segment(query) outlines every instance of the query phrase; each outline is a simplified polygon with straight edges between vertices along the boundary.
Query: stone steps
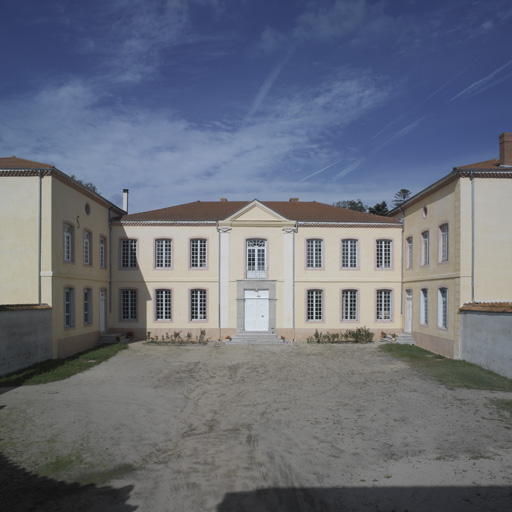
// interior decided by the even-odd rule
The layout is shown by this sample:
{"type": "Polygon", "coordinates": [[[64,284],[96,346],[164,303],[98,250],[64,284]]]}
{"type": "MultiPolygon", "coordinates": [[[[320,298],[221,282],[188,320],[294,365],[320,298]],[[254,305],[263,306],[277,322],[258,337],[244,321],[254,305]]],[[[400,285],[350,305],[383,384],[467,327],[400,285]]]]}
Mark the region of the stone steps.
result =
{"type": "Polygon", "coordinates": [[[387,334],[387,336],[380,341],[402,344],[408,344],[413,345],[416,343],[410,333],[397,333],[394,342],[393,340],[391,336],[392,335],[387,334]]]}
{"type": "Polygon", "coordinates": [[[125,341],[128,339],[125,333],[112,333],[108,332],[106,333],[102,333],[99,337],[97,343],[100,344],[111,344],[125,341]]]}
{"type": "Polygon", "coordinates": [[[255,331],[251,332],[247,331],[242,333],[238,333],[229,340],[226,341],[226,345],[284,345],[285,343],[281,338],[273,333],[255,331]]]}

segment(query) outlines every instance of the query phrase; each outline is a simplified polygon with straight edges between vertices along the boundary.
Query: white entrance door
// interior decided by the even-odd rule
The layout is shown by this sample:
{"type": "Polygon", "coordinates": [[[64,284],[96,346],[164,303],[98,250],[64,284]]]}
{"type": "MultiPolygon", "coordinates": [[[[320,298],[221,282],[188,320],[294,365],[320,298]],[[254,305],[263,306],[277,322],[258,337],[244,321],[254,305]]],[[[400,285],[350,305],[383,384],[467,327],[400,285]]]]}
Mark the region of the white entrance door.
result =
{"type": "Polygon", "coordinates": [[[106,290],[101,288],[100,293],[100,332],[104,333],[105,331],[106,333],[106,290]]]}
{"type": "Polygon", "coordinates": [[[411,333],[412,329],[412,298],[413,300],[412,294],[412,290],[406,290],[406,311],[405,328],[405,332],[407,333],[411,333]]]}
{"type": "Polygon", "coordinates": [[[268,317],[269,315],[269,290],[245,290],[245,331],[268,331],[269,327],[268,317]]]}

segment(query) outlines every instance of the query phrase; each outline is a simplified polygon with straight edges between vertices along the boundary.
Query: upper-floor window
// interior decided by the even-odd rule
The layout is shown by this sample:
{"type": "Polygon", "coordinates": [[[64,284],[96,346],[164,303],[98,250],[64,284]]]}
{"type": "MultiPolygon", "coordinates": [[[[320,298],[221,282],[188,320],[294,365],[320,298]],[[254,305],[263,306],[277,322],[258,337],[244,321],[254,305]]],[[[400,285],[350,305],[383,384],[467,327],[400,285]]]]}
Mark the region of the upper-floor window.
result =
{"type": "Polygon", "coordinates": [[[320,239],[308,239],[306,243],[307,243],[306,254],[307,252],[307,268],[321,268],[323,264],[323,241],[320,239]]]}
{"type": "Polygon", "coordinates": [[[421,265],[425,266],[429,265],[430,253],[430,248],[429,231],[424,231],[421,236],[421,265]]]}
{"type": "Polygon", "coordinates": [[[449,253],[449,239],[448,237],[449,233],[448,224],[444,224],[439,227],[439,261],[444,262],[448,261],[449,253]]]}
{"type": "Polygon", "coordinates": [[[357,290],[342,290],[342,308],[341,317],[342,321],[357,321],[358,303],[358,294],[357,290]]]}
{"type": "Polygon", "coordinates": [[[137,268],[137,240],[133,239],[123,239],[121,242],[121,268],[137,268]]]}
{"type": "Polygon", "coordinates": [[[84,265],[90,265],[91,263],[91,236],[90,232],[84,230],[83,235],[83,251],[84,265]]]}
{"type": "Polygon", "coordinates": [[[207,297],[206,290],[202,289],[195,289],[190,291],[190,315],[191,321],[205,321],[207,318],[207,297]]]}
{"type": "Polygon", "coordinates": [[[121,321],[137,321],[137,289],[126,289],[121,291],[121,321]]]}
{"type": "Polygon", "coordinates": [[[358,244],[356,239],[343,239],[342,242],[342,268],[346,269],[353,268],[357,268],[357,262],[358,256],[357,252],[358,248],[358,244]]]}
{"type": "Polygon", "coordinates": [[[171,290],[165,289],[156,290],[156,320],[164,320],[171,321],[171,299],[172,295],[171,290]]]}
{"type": "Polygon", "coordinates": [[[392,240],[377,240],[376,247],[376,267],[379,269],[391,269],[391,258],[392,240]]]}
{"type": "Polygon", "coordinates": [[[247,278],[265,279],[267,276],[267,242],[263,239],[249,239],[247,242],[247,278]]]}
{"type": "Polygon", "coordinates": [[[392,300],[391,302],[392,295],[392,291],[384,289],[382,290],[377,290],[376,305],[376,320],[391,320],[392,312],[392,300]]]}
{"type": "Polygon", "coordinates": [[[100,267],[102,268],[106,268],[106,241],[105,237],[100,237],[99,242],[99,255],[100,267]]]}
{"type": "Polygon", "coordinates": [[[420,310],[420,324],[427,326],[428,325],[429,303],[429,293],[428,289],[421,289],[421,293],[420,295],[421,299],[420,310]]]}
{"type": "Polygon", "coordinates": [[[207,239],[192,239],[190,242],[190,268],[207,268],[207,239]]]}
{"type": "Polygon", "coordinates": [[[84,325],[88,325],[92,323],[92,291],[89,287],[84,290],[83,304],[84,308],[84,325]]]}
{"type": "Polygon", "coordinates": [[[69,262],[73,262],[73,227],[68,224],[64,224],[63,233],[63,237],[64,261],[69,262]]]}
{"type": "Polygon", "coordinates": [[[406,241],[406,268],[410,269],[411,268],[413,267],[413,237],[408,237],[406,241]]]}
{"type": "Polygon", "coordinates": [[[322,290],[307,290],[307,321],[321,321],[323,318],[323,294],[322,290]]]}
{"type": "Polygon", "coordinates": [[[438,293],[438,327],[446,329],[447,327],[448,305],[448,289],[444,287],[443,288],[439,288],[438,293]]]}
{"type": "Polygon", "coordinates": [[[64,327],[73,327],[75,323],[74,311],[75,311],[74,288],[64,288],[64,327]]]}
{"type": "Polygon", "coordinates": [[[155,268],[172,268],[172,241],[169,239],[157,239],[155,246],[155,268]]]}

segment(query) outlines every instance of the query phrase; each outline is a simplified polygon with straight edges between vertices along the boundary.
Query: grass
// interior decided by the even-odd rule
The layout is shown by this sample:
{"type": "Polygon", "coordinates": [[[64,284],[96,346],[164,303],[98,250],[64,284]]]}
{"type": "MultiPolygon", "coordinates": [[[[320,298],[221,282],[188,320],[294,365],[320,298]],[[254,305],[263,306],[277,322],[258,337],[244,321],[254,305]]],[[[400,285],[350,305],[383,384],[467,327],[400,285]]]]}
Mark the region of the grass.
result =
{"type": "Polygon", "coordinates": [[[423,374],[433,378],[442,384],[448,386],[472,389],[500,391],[512,392],[512,380],[480,367],[480,366],[464,361],[450,359],[412,345],[398,345],[386,344],[378,347],[383,351],[393,356],[403,360],[423,374]]]}
{"type": "Polygon", "coordinates": [[[0,387],[13,387],[25,385],[34,385],[41,384],[63,380],[95,366],[111,358],[120,351],[128,348],[128,345],[119,343],[115,344],[106,344],[98,346],[65,359],[48,360],[31,366],[0,378],[0,387]]]}

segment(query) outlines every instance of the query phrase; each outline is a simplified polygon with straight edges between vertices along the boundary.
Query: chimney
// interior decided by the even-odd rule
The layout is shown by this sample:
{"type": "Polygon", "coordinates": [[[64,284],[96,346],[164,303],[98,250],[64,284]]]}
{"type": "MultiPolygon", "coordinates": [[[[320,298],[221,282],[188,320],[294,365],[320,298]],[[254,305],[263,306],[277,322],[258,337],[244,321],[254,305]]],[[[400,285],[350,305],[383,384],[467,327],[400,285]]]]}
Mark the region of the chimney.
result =
{"type": "Polygon", "coordinates": [[[128,201],[129,189],[123,189],[123,210],[127,212],[125,213],[128,213],[128,201]]]}
{"type": "Polygon", "coordinates": [[[500,155],[499,162],[501,167],[512,167],[512,133],[508,132],[509,133],[504,133],[499,136],[500,155]]]}
{"type": "Polygon", "coordinates": [[[299,202],[299,198],[291,198],[290,197],[289,202],[299,202]]]}
{"type": "Polygon", "coordinates": [[[227,202],[227,198],[220,198],[220,201],[223,202],[227,202]]]}

